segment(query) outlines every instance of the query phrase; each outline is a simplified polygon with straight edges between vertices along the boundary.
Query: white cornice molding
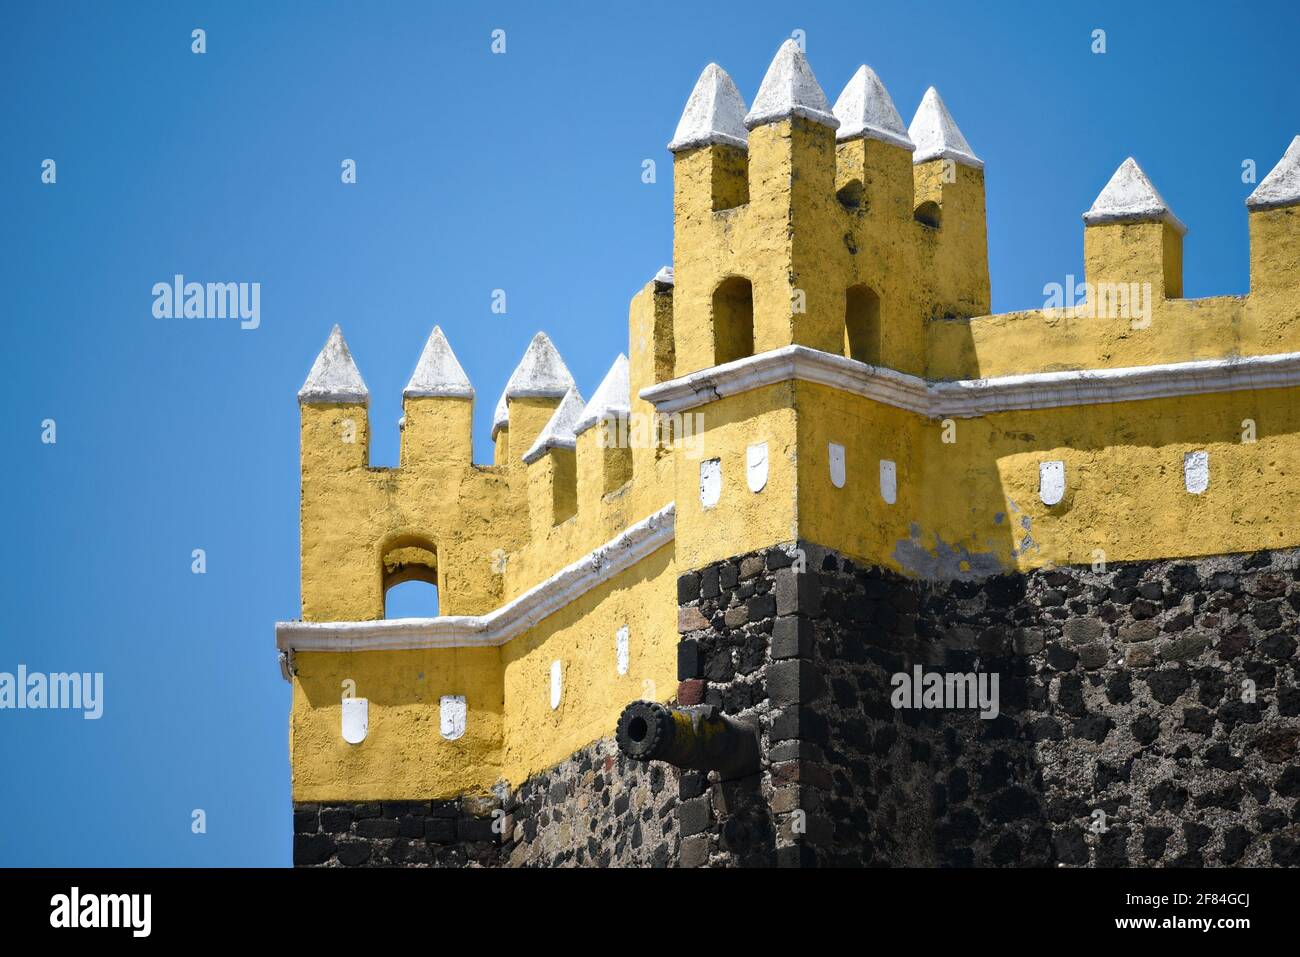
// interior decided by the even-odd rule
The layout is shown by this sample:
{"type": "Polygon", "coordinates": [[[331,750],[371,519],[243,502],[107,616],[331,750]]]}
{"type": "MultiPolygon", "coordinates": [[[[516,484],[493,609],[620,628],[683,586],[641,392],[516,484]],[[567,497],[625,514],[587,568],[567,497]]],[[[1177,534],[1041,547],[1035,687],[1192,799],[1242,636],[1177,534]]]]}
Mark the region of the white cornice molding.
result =
{"type": "Polygon", "coordinates": [[[275,627],[276,644],[281,653],[282,671],[286,677],[293,673],[293,655],[300,651],[346,652],[492,646],[500,646],[583,595],[641,561],[675,538],[675,504],[668,505],[496,610],[481,616],[448,616],[349,622],[278,622],[275,627]]]}
{"type": "Polygon", "coordinates": [[[822,384],[858,394],[901,408],[922,413],[927,411],[926,382],[920,378],[796,345],[791,345],[703,370],[641,390],[639,397],[654,404],[658,412],[669,413],[690,410],[719,398],[795,379],[822,384]]]}
{"type": "Polygon", "coordinates": [[[654,404],[658,412],[671,413],[697,408],[719,398],[794,379],[822,384],[932,418],[951,417],[971,418],[997,412],[1131,401],[1231,391],[1300,386],[1300,352],[1117,368],[1035,373],[972,380],[934,381],[796,345],[792,345],[704,370],[643,389],[639,397],[654,404]]]}

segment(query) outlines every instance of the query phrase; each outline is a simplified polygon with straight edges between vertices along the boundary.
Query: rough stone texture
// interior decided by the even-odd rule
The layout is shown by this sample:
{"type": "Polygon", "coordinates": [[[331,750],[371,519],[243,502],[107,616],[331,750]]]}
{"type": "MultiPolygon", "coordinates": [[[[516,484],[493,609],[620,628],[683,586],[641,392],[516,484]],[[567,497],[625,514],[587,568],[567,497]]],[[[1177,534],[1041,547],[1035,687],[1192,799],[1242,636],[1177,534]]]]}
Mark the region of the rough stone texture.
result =
{"type": "Polygon", "coordinates": [[[1059,568],[961,583],[923,583],[857,565],[826,549],[804,544],[733,558],[701,570],[678,591],[687,599],[690,581],[734,581],[684,602],[711,625],[682,637],[698,644],[707,703],[756,717],[763,729],[764,774],[739,797],[683,774],[683,837],[691,840],[691,863],[954,866],[1167,866],[1300,864],[1300,772],[1294,761],[1300,734],[1300,667],[1295,636],[1300,609],[1300,558],[1293,552],[1116,565],[1106,570],[1059,568]],[[987,721],[972,710],[894,709],[891,676],[919,664],[929,672],[998,674],[1000,715],[987,721]],[[747,613],[738,627],[728,613],[743,606],[747,613]],[[727,811],[740,805],[740,824],[727,811]]]}
{"type": "Polygon", "coordinates": [[[667,866],[678,857],[676,770],[663,765],[646,766],[623,758],[610,738],[582,749],[561,764],[529,779],[514,794],[467,796],[455,800],[294,805],[294,862],[296,866],[357,867],[390,867],[667,866]]]}
{"type": "Polygon", "coordinates": [[[795,612],[816,603],[815,582],[803,573],[795,546],[784,546],[729,559],[679,577],[680,621],[693,627],[683,629],[679,680],[702,679],[702,703],[718,707],[723,713],[745,717],[758,725],[766,767],[761,774],[744,780],[721,782],[714,776],[691,772],[681,774],[679,816],[683,846],[679,866],[776,866],[798,862],[805,826],[797,795],[808,786],[799,773],[797,699],[805,690],[807,676],[796,658],[800,651],[795,612]]]}
{"type": "Polygon", "coordinates": [[[741,781],[625,760],[610,738],[599,741],[506,795],[438,802],[295,806],[295,864],[311,866],[1300,866],[1300,656],[1300,551],[1116,565],[1105,570],[1054,568],[969,582],[921,582],[857,564],[816,545],[801,543],[730,558],[679,577],[681,694],[754,721],[761,731],[763,771],[741,781]],[[974,710],[893,708],[891,678],[918,665],[928,672],[997,675],[999,715],[988,721],[974,710]]]}
{"type": "Polygon", "coordinates": [[[664,867],[676,862],[680,843],[676,813],[678,771],[663,763],[645,764],[628,760],[619,753],[613,739],[603,739],[546,772],[529,779],[516,793],[511,812],[515,822],[510,843],[501,851],[504,862],[511,866],[625,866],[664,867]]]}
{"type": "Polygon", "coordinates": [[[1294,638],[1300,597],[1295,553],[1121,565],[1100,573],[1072,567],[949,585],[907,583],[822,553],[822,580],[829,617],[817,624],[831,695],[818,705],[828,720],[836,783],[832,812],[838,823],[834,857],[847,863],[1124,866],[1294,863],[1300,820],[1283,763],[1270,759],[1263,741],[1300,739],[1293,699],[1298,680],[1294,638]],[[884,701],[890,675],[918,663],[945,672],[986,671],[1000,675],[1001,716],[986,722],[971,712],[894,710],[884,701]],[[1254,682],[1255,701],[1242,693],[1254,682]]]}
{"type": "Polygon", "coordinates": [[[296,804],[294,810],[294,866],[360,867],[440,867],[491,866],[498,860],[500,823],[494,833],[493,823],[501,820],[501,801],[496,797],[468,798],[445,801],[407,801],[333,804],[296,804]]]}

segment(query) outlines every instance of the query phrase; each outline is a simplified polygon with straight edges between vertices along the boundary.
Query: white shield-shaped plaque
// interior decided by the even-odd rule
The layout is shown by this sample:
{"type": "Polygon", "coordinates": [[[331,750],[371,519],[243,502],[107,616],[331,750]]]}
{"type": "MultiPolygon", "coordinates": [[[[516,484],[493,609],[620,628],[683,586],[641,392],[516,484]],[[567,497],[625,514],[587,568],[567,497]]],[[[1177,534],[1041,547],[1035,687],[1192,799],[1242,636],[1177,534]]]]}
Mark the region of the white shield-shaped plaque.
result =
{"type": "Polygon", "coordinates": [[[465,734],[467,710],[465,695],[443,695],[440,700],[440,733],[443,738],[449,740],[457,740],[465,734]]]}
{"type": "Polygon", "coordinates": [[[364,698],[345,698],[341,700],[342,708],[341,713],[342,737],[348,744],[358,744],[366,739],[368,732],[368,700],[364,698]]]}
{"type": "Polygon", "coordinates": [[[897,486],[896,463],[891,460],[880,460],[879,469],[880,495],[887,504],[895,504],[897,496],[897,486]]]}
{"type": "Polygon", "coordinates": [[[618,675],[625,675],[629,669],[630,654],[629,649],[629,628],[625,625],[616,632],[616,666],[618,675]]]}
{"type": "Polygon", "coordinates": [[[561,701],[562,693],[562,662],[558,659],[552,662],[550,670],[550,706],[552,710],[558,709],[561,701]]]}
{"type": "Polygon", "coordinates": [[[1202,494],[1208,487],[1209,480],[1208,457],[1208,451],[1201,450],[1187,453],[1185,454],[1184,465],[1185,487],[1188,492],[1194,494],[1202,494]]]}
{"type": "Polygon", "coordinates": [[[720,498],[722,483],[722,473],[720,459],[714,459],[704,460],[700,465],[700,498],[702,506],[707,509],[716,505],[720,498]]]}
{"type": "Polygon", "coordinates": [[[835,488],[843,488],[846,480],[845,451],[843,445],[833,442],[828,445],[829,455],[829,468],[831,481],[835,488]]]}
{"type": "Polygon", "coordinates": [[[1062,500],[1065,490],[1065,469],[1063,460],[1040,462],[1039,473],[1039,494],[1043,503],[1048,506],[1053,506],[1062,500]]]}
{"type": "Polygon", "coordinates": [[[766,442],[748,446],[746,463],[747,467],[747,483],[751,492],[758,493],[765,487],[768,476],[768,446],[766,442]]]}

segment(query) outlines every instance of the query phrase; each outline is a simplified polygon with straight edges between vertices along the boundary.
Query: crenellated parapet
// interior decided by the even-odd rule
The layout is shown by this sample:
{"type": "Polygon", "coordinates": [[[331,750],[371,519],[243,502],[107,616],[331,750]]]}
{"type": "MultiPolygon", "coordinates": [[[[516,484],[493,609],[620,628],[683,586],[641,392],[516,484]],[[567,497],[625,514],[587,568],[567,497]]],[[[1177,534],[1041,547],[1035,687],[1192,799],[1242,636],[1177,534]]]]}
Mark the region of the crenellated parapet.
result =
{"type": "Polygon", "coordinates": [[[674,276],[677,311],[695,319],[676,326],[675,374],[679,376],[737,358],[795,344],[914,372],[924,371],[924,322],[933,317],[982,314],[989,305],[982,166],[934,89],[927,92],[908,131],[880,78],[864,65],[831,107],[798,45],[788,40],[779,50],[749,111],[726,72],[711,63],[698,80],[673,140],[675,192],[674,276]]]}
{"type": "Polygon", "coordinates": [[[418,578],[439,585],[444,610],[455,613],[488,611],[499,603],[503,586],[486,558],[497,548],[508,548],[524,536],[526,525],[508,506],[513,493],[509,474],[472,465],[472,419],[474,391],[441,330],[434,327],[403,395],[399,465],[395,468],[375,468],[369,462],[369,393],[337,325],[299,392],[301,423],[301,551],[303,617],[308,620],[366,620],[384,617],[384,592],[397,582],[418,578]],[[501,516],[488,521],[499,504],[501,516]]]}
{"type": "MultiPolygon", "coordinates": [[[[1259,184],[1246,203],[1249,212],[1251,253],[1251,295],[1271,299],[1290,300],[1294,311],[1300,279],[1300,136],[1295,136],[1281,160],[1259,184]]],[[[1279,308],[1285,307],[1284,300],[1274,303],[1279,308]]]]}
{"type": "Polygon", "coordinates": [[[1044,308],[991,317],[983,164],[935,88],[928,89],[907,128],[880,77],[866,65],[859,68],[831,107],[797,43],[785,41],[769,69],[750,109],[724,69],[711,63],[696,82],[669,148],[674,154],[674,377],[794,344],[937,380],[1121,366],[1300,350],[1296,297],[1297,147],[1295,143],[1250,198],[1251,294],[1192,300],[1183,298],[1183,246],[1188,230],[1134,159],[1124,161],[1084,215],[1084,269],[1063,265],[1060,277],[1045,277],[1044,308]]]}
{"type": "MultiPolygon", "coordinates": [[[[399,464],[389,469],[369,464],[369,392],[337,325],[317,358],[299,394],[302,424],[302,562],[303,616],[308,620],[376,620],[384,617],[384,594],[392,585],[415,578],[437,585],[443,614],[485,614],[672,499],[663,467],[654,457],[641,460],[646,476],[633,496],[634,448],[628,429],[632,403],[628,358],[620,354],[589,402],[583,400],[563,359],[545,333],[536,334],[505,386],[493,418],[494,465],[473,463],[474,389],[440,328],[433,328],[403,394],[399,464]]],[[[637,353],[639,366],[653,359],[649,343],[637,353]]]]}
{"type": "Polygon", "coordinates": [[[936,379],[962,379],[1065,370],[1111,369],[1248,356],[1266,356],[1300,351],[1300,264],[1297,228],[1300,217],[1300,148],[1295,141],[1246,202],[1251,248],[1250,290],[1247,294],[1184,299],[1183,247],[1189,231],[1133,157],[1124,160],[1084,215],[1084,268],[1081,276],[1064,275],[1044,288],[1046,308],[932,323],[927,334],[927,376],[936,379]]]}
{"type": "Polygon", "coordinates": [[[294,683],[295,793],[299,800],[429,799],[521,781],[603,736],[628,701],[704,693],[704,669],[740,682],[725,694],[756,694],[751,644],[710,669],[678,659],[678,635],[740,634],[792,659],[799,649],[801,542],[906,579],[975,581],[1038,569],[1299,547],[1300,401],[1300,136],[1246,202],[1252,249],[1248,295],[1183,298],[1184,224],[1135,160],[1125,159],[1083,215],[1084,263],[1041,308],[991,316],[983,164],[936,89],[929,88],[907,126],[879,75],[861,65],[831,105],[798,44],[783,43],[749,106],[724,69],[708,64],[692,90],[673,137],[674,257],[633,295],[628,311],[628,344],[586,399],[549,337],[537,332],[503,389],[491,417],[492,464],[473,462],[474,389],[440,328],[433,328],[404,391],[399,465],[385,469],[369,464],[369,390],[336,326],[299,393],[302,446],[302,621],[282,623],[277,635],[294,683]],[[440,617],[383,621],[386,589],[414,578],[439,586],[440,617]],[[351,681],[370,702],[370,737],[340,736],[339,685],[351,681]]]}

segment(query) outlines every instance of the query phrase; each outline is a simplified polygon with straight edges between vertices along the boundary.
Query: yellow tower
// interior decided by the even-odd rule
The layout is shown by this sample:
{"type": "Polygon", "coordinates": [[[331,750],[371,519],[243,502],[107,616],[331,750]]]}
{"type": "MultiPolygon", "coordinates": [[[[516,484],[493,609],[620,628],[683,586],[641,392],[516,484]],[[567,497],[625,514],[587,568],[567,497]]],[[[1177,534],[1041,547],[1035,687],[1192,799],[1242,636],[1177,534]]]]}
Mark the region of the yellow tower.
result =
{"type": "MultiPolygon", "coordinates": [[[[299,864],[802,865],[832,863],[1154,864],[1152,842],[1097,841],[1047,807],[1092,807],[1077,785],[1116,764],[1107,806],[1172,831],[1182,823],[1147,785],[1170,772],[1211,808],[1217,783],[1201,773],[1225,741],[1286,727],[1300,705],[1294,686],[1300,494],[1300,137],[1250,197],[1251,285],[1249,295],[1184,299],[1181,249],[1187,230],[1134,159],[1125,160],[1084,215],[1084,282],[1041,308],[990,316],[983,165],[935,88],[928,89],[907,127],[879,76],[861,65],[831,106],[797,43],[783,43],[749,108],[727,73],[712,63],[700,74],[673,136],[674,259],[631,299],[628,347],[585,401],[551,341],[539,332],[507,383],[492,417],[493,464],[472,462],[473,389],[439,328],[432,331],[405,392],[399,466],[369,465],[368,391],[336,326],[299,394],[302,422],[302,620],[277,625],[277,643],[295,694],[290,729],[299,864]],[[916,720],[890,682],[942,667],[1002,681],[1002,698],[916,720]],[[438,618],[385,620],[385,589],[414,577],[439,585],[438,618]],[[745,761],[664,744],[656,734],[707,737],[744,743],[745,761]],[[1222,690],[1253,682],[1249,706],[1222,690]]],[[[1242,846],[1231,816],[1205,814],[1206,843],[1172,849],[1163,863],[1285,859],[1263,839],[1242,846]]],[[[1235,770],[1290,802],[1281,772],[1256,754],[1235,770]]]]}

